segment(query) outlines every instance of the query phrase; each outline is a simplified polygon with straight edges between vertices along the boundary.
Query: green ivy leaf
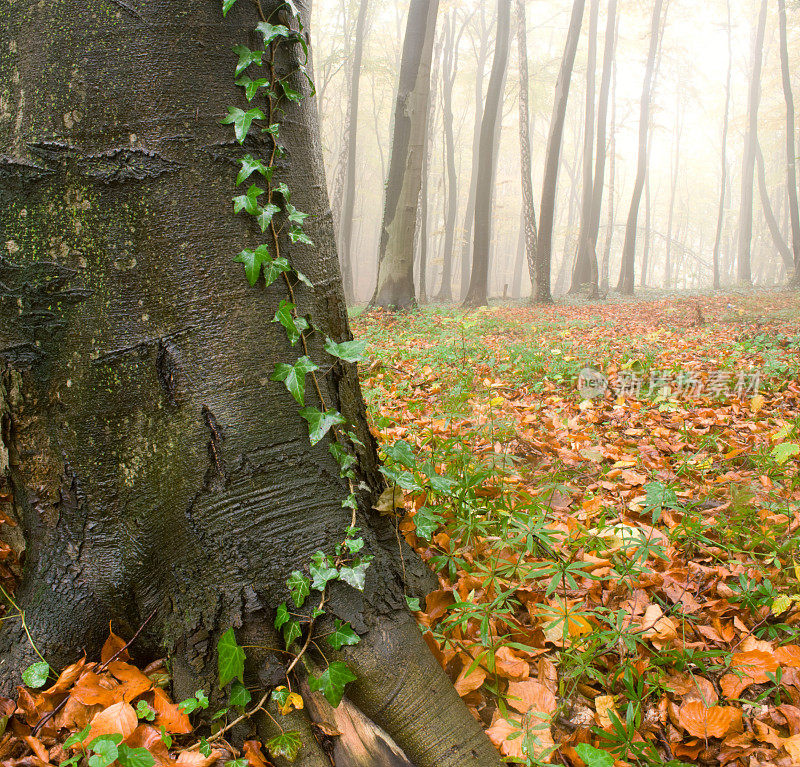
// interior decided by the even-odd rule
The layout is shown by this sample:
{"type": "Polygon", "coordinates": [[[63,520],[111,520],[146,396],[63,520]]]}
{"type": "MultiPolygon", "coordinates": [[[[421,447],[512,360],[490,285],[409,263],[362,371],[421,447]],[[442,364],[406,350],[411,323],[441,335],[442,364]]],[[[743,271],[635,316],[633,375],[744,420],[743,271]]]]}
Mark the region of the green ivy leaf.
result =
{"type": "Polygon", "coordinates": [[[234,679],[243,682],[245,651],[238,645],[233,628],[229,628],[220,639],[217,645],[219,680],[219,687],[223,688],[234,679]]]}
{"type": "Polygon", "coordinates": [[[271,43],[278,39],[283,38],[285,39],[289,37],[290,31],[286,26],[280,25],[273,25],[267,22],[262,22],[257,25],[256,29],[264,36],[264,48],[268,47],[271,43]]]}
{"type": "Polygon", "coordinates": [[[237,45],[232,49],[239,57],[236,67],[235,76],[238,78],[252,63],[262,67],[262,61],[263,51],[254,51],[243,45],[237,45]]]}
{"type": "Polygon", "coordinates": [[[327,637],[327,641],[333,649],[338,651],[344,646],[354,646],[360,642],[360,638],[354,631],[349,623],[335,619],[335,627],[333,632],[327,637]]]}
{"type": "Polygon", "coordinates": [[[318,677],[309,676],[309,684],[312,691],[321,691],[330,704],[335,708],[339,705],[343,696],[346,684],[356,680],[357,678],[347,666],[343,662],[335,661],[318,677]]]}
{"type": "MultiPolygon", "coordinates": [[[[255,286],[258,281],[262,268],[264,264],[272,265],[272,260],[266,245],[262,245],[253,250],[243,250],[234,260],[234,262],[244,264],[246,276],[251,286],[255,286]]],[[[271,284],[268,280],[267,284],[271,284]]]]}
{"type": "Polygon", "coordinates": [[[285,0],[283,5],[289,8],[295,18],[299,19],[299,12],[293,0],[285,0]]]}
{"type": "Polygon", "coordinates": [[[247,75],[243,75],[235,80],[236,85],[244,88],[247,101],[250,102],[255,98],[260,88],[265,87],[269,84],[269,78],[260,78],[253,80],[247,75]]]}
{"type": "Polygon", "coordinates": [[[232,685],[229,697],[229,705],[235,707],[245,707],[251,701],[252,696],[249,690],[241,683],[235,680],[232,685]]]}
{"type": "Polygon", "coordinates": [[[312,588],[321,591],[325,589],[327,583],[338,578],[339,574],[338,570],[334,567],[331,558],[321,551],[317,551],[312,557],[310,567],[310,571],[312,579],[312,588]]]}
{"type": "Polygon", "coordinates": [[[405,596],[407,606],[411,611],[416,612],[421,612],[420,598],[413,598],[405,596]]]}
{"type": "MultiPolygon", "coordinates": [[[[291,271],[291,267],[289,263],[285,258],[281,257],[270,261],[265,270],[265,283],[268,288],[281,274],[291,271]]],[[[306,323],[305,327],[306,329],[309,323],[306,323]]],[[[298,317],[298,321],[302,319],[298,317]]],[[[298,327],[300,326],[298,322],[298,327]]]]}
{"type": "Polygon", "coordinates": [[[270,203],[259,210],[257,217],[257,221],[262,232],[265,232],[270,225],[274,217],[280,210],[276,205],[270,203]]]}
{"type": "Polygon", "coordinates": [[[283,182],[274,187],[274,192],[281,195],[284,199],[287,204],[288,204],[291,198],[291,193],[287,185],[283,182]]]}
{"type": "Polygon", "coordinates": [[[279,631],[287,622],[291,620],[291,616],[285,604],[281,604],[277,609],[276,613],[276,617],[274,623],[274,627],[279,631]]]}
{"type": "Polygon", "coordinates": [[[295,273],[299,281],[301,282],[310,288],[314,288],[313,284],[307,276],[301,272],[295,269],[295,273]]]}
{"type": "Polygon", "coordinates": [[[224,18],[227,14],[227,13],[232,7],[235,4],[236,0],[223,0],[222,8],[224,18]]]}
{"type": "Polygon", "coordinates": [[[336,343],[331,338],[326,338],[324,347],[327,352],[332,356],[347,362],[353,363],[357,363],[364,360],[364,355],[367,345],[367,341],[348,341],[340,343],[336,343]]]}
{"type": "Polygon", "coordinates": [[[22,674],[22,679],[25,685],[31,688],[36,689],[41,688],[46,682],[50,672],[50,668],[47,662],[41,661],[30,665],[22,674]]]}
{"type": "Polygon", "coordinates": [[[268,182],[272,180],[273,170],[265,165],[262,161],[254,158],[248,154],[241,161],[241,169],[237,175],[236,184],[238,186],[249,178],[254,172],[258,172],[267,179],[268,182]]]}
{"type": "Polygon", "coordinates": [[[287,217],[290,222],[298,226],[302,226],[310,215],[300,211],[294,206],[287,203],[286,208],[287,217]]]}
{"type": "Polygon", "coordinates": [[[293,619],[286,624],[283,629],[284,642],[287,649],[298,639],[302,636],[299,620],[293,619]]]}
{"type": "Polygon", "coordinates": [[[228,109],[229,114],[219,122],[222,124],[233,124],[237,141],[242,145],[249,131],[252,122],[257,119],[266,119],[261,109],[255,108],[245,111],[239,108],[229,106],[228,109]]]}
{"type": "Polygon", "coordinates": [[[311,580],[300,571],[296,570],[292,572],[287,580],[287,586],[289,589],[292,600],[297,608],[301,608],[305,602],[306,598],[310,595],[311,580]]]}
{"type": "Polygon", "coordinates": [[[345,423],[346,419],[337,411],[327,411],[323,412],[314,407],[305,407],[298,412],[308,422],[310,442],[314,445],[321,441],[332,427],[345,423]]]}
{"type": "Polygon", "coordinates": [[[319,369],[317,365],[307,356],[303,356],[296,362],[294,366],[282,363],[276,364],[274,372],[270,379],[274,381],[282,381],[289,392],[302,407],[304,403],[306,384],[306,375],[319,369]]]}
{"type": "Polygon", "coordinates": [[[153,767],[155,760],[153,754],[147,749],[143,747],[132,748],[123,743],[118,746],[118,755],[117,759],[122,767],[153,767]]]}
{"type": "Polygon", "coordinates": [[[248,767],[249,763],[247,759],[243,758],[238,759],[230,760],[224,763],[224,767],[248,767]]]}
{"type": "Polygon", "coordinates": [[[355,561],[352,565],[341,567],[339,573],[340,579],[359,591],[363,591],[365,586],[365,580],[366,572],[370,564],[374,557],[371,555],[365,555],[355,561]]]}
{"type": "Polygon", "coordinates": [[[580,744],[575,747],[579,757],[590,767],[613,767],[615,761],[612,755],[605,751],[593,747],[587,744],[580,744]]]}
{"type": "Polygon", "coordinates": [[[297,103],[303,100],[303,94],[292,86],[285,80],[281,80],[279,83],[286,98],[291,101],[297,103]]]}
{"type": "Polygon", "coordinates": [[[303,332],[309,328],[308,322],[302,317],[295,317],[293,313],[295,309],[295,305],[284,299],[280,303],[272,322],[278,322],[284,327],[291,345],[295,346],[300,339],[303,332]]]}
{"type": "Polygon", "coordinates": [[[289,232],[289,238],[294,245],[298,243],[313,246],[314,244],[313,240],[301,229],[297,227],[292,227],[289,232]]]}
{"type": "Polygon", "coordinates": [[[211,746],[205,737],[201,737],[200,744],[198,749],[202,755],[206,757],[210,757],[212,752],[211,746]]]}
{"type": "Polygon", "coordinates": [[[264,190],[259,187],[255,184],[251,184],[246,194],[237,196],[233,199],[234,211],[237,214],[244,211],[251,215],[257,215],[259,211],[258,197],[264,194],[264,190]]]}
{"type": "Polygon", "coordinates": [[[289,731],[270,739],[265,745],[270,754],[274,758],[284,758],[291,763],[295,761],[302,746],[302,738],[299,732],[293,731],[289,731]]]}

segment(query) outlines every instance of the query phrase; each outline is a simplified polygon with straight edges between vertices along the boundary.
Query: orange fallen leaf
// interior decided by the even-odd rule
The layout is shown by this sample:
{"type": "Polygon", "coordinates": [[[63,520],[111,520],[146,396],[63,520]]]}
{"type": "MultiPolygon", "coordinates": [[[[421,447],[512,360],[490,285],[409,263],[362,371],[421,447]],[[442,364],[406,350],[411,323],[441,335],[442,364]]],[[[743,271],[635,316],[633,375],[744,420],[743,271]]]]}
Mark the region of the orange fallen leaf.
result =
{"type": "Polygon", "coordinates": [[[159,688],[153,689],[153,701],[152,705],[157,715],[154,721],[154,725],[159,728],[163,726],[168,733],[177,734],[186,734],[191,732],[193,728],[187,715],[181,711],[179,707],[171,701],[165,692],[159,688]]]}
{"type": "Polygon", "coordinates": [[[552,716],[557,708],[557,701],[555,695],[545,686],[539,682],[530,679],[523,681],[510,683],[508,689],[508,704],[520,713],[525,714],[531,710],[552,716]]]}
{"type": "Polygon", "coordinates": [[[461,697],[464,697],[470,693],[480,688],[485,680],[487,675],[485,670],[479,666],[475,667],[471,672],[467,673],[469,666],[463,669],[455,683],[456,690],[461,697]]]}
{"type": "Polygon", "coordinates": [[[104,644],[101,651],[101,663],[105,664],[110,661],[112,657],[116,656],[115,660],[126,661],[131,661],[130,656],[125,648],[127,643],[121,638],[116,635],[110,629],[109,635],[104,644]]]}
{"type": "Polygon", "coordinates": [[[495,663],[495,670],[498,675],[505,678],[518,680],[523,679],[527,679],[530,675],[529,663],[521,659],[508,647],[504,646],[497,650],[494,657],[495,663]]]}
{"type": "Polygon", "coordinates": [[[723,738],[733,731],[740,731],[742,726],[742,710],[733,707],[705,706],[701,701],[689,701],[681,706],[679,710],[679,725],[693,736],[706,739],[710,737],[723,738]]]}
{"type": "Polygon", "coordinates": [[[94,716],[90,724],[92,728],[83,742],[85,746],[96,738],[106,735],[121,734],[124,739],[131,735],[137,727],[138,719],[135,711],[129,703],[122,701],[106,708],[94,716]]]}
{"type": "Polygon", "coordinates": [[[271,763],[267,761],[267,760],[261,749],[261,745],[259,741],[253,740],[249,740],[244,742],[243,750],[244,756],[251,767],[271,767],[271,763]]]}

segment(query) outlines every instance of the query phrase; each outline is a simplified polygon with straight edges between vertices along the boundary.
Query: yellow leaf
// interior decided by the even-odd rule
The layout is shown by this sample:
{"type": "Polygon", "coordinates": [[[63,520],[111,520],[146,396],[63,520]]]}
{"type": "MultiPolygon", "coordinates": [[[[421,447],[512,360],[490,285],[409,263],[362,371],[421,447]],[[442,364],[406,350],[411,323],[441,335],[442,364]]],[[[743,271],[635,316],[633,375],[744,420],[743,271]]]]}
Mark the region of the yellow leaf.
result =
{"type": "Polygon", "coordinates": [[[762,410],[764,406],[766,401],[763,395],[757,394],[752,399],[750,404],[750,408],[753,413],[756,414],[762,410]]]}
{"type": "Polygon", "coordinates": [[[793,602],[792,598],[786,595],[780,595],[773,603],[771,607],[771,613],[776,617],[787,611],[791,607],[793,602]]]}

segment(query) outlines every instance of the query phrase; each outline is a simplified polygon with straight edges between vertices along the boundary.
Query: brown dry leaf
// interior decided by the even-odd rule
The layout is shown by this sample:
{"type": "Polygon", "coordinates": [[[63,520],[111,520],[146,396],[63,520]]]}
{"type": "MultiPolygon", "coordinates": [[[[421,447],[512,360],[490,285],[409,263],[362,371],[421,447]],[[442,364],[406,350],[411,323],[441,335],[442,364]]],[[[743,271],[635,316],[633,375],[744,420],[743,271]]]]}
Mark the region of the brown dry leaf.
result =
{"type": "Polygon", "coordinates": [[[49,762],[49,753],[47,749],[39,739],[30,735],[26,735],[24,740],[38,758],[45,762],[49,762]]]}
{"type": "Polygon", "coordinates": [[[742,710],[732,707],[721,707],[717,706],[707,707],[700,701],[689,701],[681,706],[679,710],[679,722],[681,727],[695,737],[707,739],[709,737],[723,738],[732,731],[740,731],[742,727],[742,710]]]}
{"type": "Polygon", "coordinates": [[[248,762],[251,767],[271,767],[271,763],[267,761],[267,760],[261,749],[261,742],[254,740],[247,740],[243,746],[243,753],[248,762]]]}
{"type": "Polygon", "coordinates": [[[720,685],[724,694],[728,699],[738,697],[745,689],[754,684],[759,684],[770,681],[768,674],[774,674],[779,666],[777,659],[773,654],[760,650],[748,650],[750,651],[736,653],[732,655],[730,667],[732,673],[727,674],[721,678],[720,685]]]}
{"type": "Polygon", "coordinates": [[[50,695],[65,692],[73,685],[80,676],[86,665],[86,658],[84,657],[77,662],[68,666],[62,671],[57,680],[53,685],[42,692],[43,695],[50,695]]]}
{"type": "Polygon", "coordinates": [[[152,705],[157,715],[154,721],[154,725],[159,728],[163,726],[168,733],[175,734],[186,734],[191,732],[193,728],[187,715],[181,711],[179,707],[171,701],[165,692],[159,688],[153,689],[153,700],[152,705]]]}
{"type": "Polygon", "coordinates": [[[373,508],[383,514],[393,514],[395,510],[404,508],[404,499],[402,489],[395,485],[384,490],[373,508]]]}
{"type": "Polygon", "coordinates": [[[783,745],[789,755],[795,764],[800,764],[800,735],[796,735],[792,737],[784,740],[783,745]]]}
{"type": "Polygon", "coordinates": [[[643,637],[651,641],[654,646],[659,650],[675,641],[678,635],[678,626],[671,618],[665,617],[663,612],[660,606],[653,604],[648,606],[642,619],[641,624],[644,629],[643,637]]]}
{"type": "Polygon", "coordinates": [[[91,729],[83,742],[85,746],[96,738],[104,735],[117,734],[122,734],[124,739],[130,736],[138,726],[138,719],[135,711],[129,703],[122,701],[112,705],[95,715],[91,721],[91,729]]]}
{"type": "Polygon", "coordinates": [[[122,699],[130,702],[152,688],[153,684],[151,680],[133,665],[122,661],[115,661],[109,664],[108,668],[112,675],[121,683],[121,689],[118,694],[122,694],[122,699]]]}
{"type": "Polygon", "coordinates": [[[665,681],[665,687],[680,696],[684,696],[688,699],[699,700],[707,705],[712,705],[718,701],[718,695],[712,683],[704,677],[686,673],[672,675],[665,681]]]}
{"type": "Polygon", "coordinates": [[[595,718],[598,725],[603,728],[610,728],[613,724],[609,713],[614,710],[614,697],[610,695],[604,696],[598,696],[594,701],[596,713],[595,718]]]}
{"type": "Polygon", "coordinates": [[[485,680],[487,675],[485,670],[479,666],[475,667],[470,673],[466,673],[469,669],[469,665],[463,669],[455,683],[456,690],[461,697],[464,697],[470,693],[480,688],[485,680]]]}
{"type": "Polygon", "coordinates": [[[552,716],[555,712],[557,707],[557,701],[555,696],[549,689],[539,682],[530,679],[523,681],[510,683],[508,689],[508,705],[524,715],[531,710],[552,716]]]}
{"type": "Polygon", "coordinates": [[[495,652],[495,669],[497,674],[502,677],[516,680],[527,679],[530,675],[530,670],[528,662],[521,659],[508,647],[504,646],[495,652]]]}
{"type": "Polygon", "coordinates": [[[109,623],[109,636],[105,642],[101,651],[101,663],[106,664],[113,656],[118,656],[114,659],[122,661],[131,661],[130,656],[125,648],[127,643],[122,639],[114,634],[110,629],[109,623]]]}
{"type": "Polygon", "coordinates": [[[102,677],[90,671],[83,674],[71,691],[71,696],[85,705],[99,705],[107,707],[120,701],[121,697],[118,693],[118,686],[114,679],[106,675],[102,677]]]}
{"type": "Polygon", "coordinates": [[[158,767],[165,767],[171,764],[172,760],[166,745],[163,741],[160,731],[150,724],[143,723],[138,726],[125,741],[126,745],[132,748],[142,747],[147,749],[154,757],[158,767]]]}
{"type": "Polygon", "coordinates": [[[499,748],[503,755],[525,762],[525,756],[522,748],[524,741],[521,722],[515,719],[508,720],[499,716],[487,731],[486,729],[486,734],[494,745],[499,748]],[[509,739],[516,732],[517,737],[509,739]]]}
{"type": "Polygon", "coordinates": [[[775,650],[774,655],[777,662],[784,666],[796,668],[800,668],[800,646],[794,645],[786,645],[775,650]]]}
{"type": "Polygon", "coordinates": [[[221,752],[217,750],[213,750],[207,758],[197,751],[184,751],[180,753],[177,759],[177,764],[187,767],[210,767],[221,758],[221,752]]]}

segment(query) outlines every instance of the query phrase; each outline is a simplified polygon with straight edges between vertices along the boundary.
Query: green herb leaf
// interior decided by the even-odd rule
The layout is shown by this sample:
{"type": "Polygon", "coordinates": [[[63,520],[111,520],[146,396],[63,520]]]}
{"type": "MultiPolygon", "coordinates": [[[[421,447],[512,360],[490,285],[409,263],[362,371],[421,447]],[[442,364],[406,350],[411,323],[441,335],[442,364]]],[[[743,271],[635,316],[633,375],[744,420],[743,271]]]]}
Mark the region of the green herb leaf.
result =
{"type": "Polygon", "coordinates": [[[172,747],[172,738],[166,731],[164,725],[161,725],[160,730],[160,739],[168,749],[172,747]]]}
{"type": "Polygon", "coordinates": [[[243,682],[245,651],[237,644],[233,628],[229,628],[220,639],[217,645],[219,680],[219,687],[223,688],[234,679],[243,682]]]}
{"type": "Polygon", "coordinates": [[[33,664],[26,669],[22,674],[22,679],[25,685],[31,688],[36,689],[41,688],[46,682],[50,672],[50,668],[47,662],[42,661],[33,664]]]}
{"type": "Polygon", "coordinates": [[[612,755],[605,751],[593,747],[587,744],[580,744],[576,746],[576,751],[579,757],[590,767],[613,767],[615,761],[612,755]]]}
{"type": "Polygon", "coordinates": [[[344,646],[353,646],[359,643],[360,639],[349,623],[343,622],[339,619],[335,619],[335,627],[333,632],[327,637],[327,641],[334,650],[339,650],[344,646]]]}
{"type": "Polygon", "coordinates": [[[434,534],[444,522],[444,519],[440,513],[433,511],[430,507],[422,506],[416,513],[413,518],[417,534],[425,540],[430,540],[434,534]]]}
{"type": "Polygon", "coordinates": [[[147,702],[143,700],[139,700],[136,705],[136,713],[138,718],[153,722],[156,716],[156,713],[147,702]]]}
{"type": "Polygon", "coordinates": [[[292,600],[297,608],[301,608],[305,602],[306,598],[310,595],[311,580],[300,571],[296,570],[292,572],[287,580],[287,585],[289,589],[292,600]]]}
{"type": "Polygon", "coordinates": [[[304,403],[306,384],[306,375],[319,369],[317,365],[307,356],[303,356],[296,362],[294,366],[282,363],[276,364],[271,380],[284,382],[287,389],[297,402],[303,407],[304,403]]]}
{"type": "Polygon", "coordinates": [[[63,747],[66,751],[70,748],[83,742],[91,730],[91,726],[89,723],[82,731],[71,736],[64,742],[63,747]]]}
{"type": "Polygon", "coordinates": [[[147,749],[143,747],[132,748],[123,743],[118,746],[118,755],[117,759],[122,767],[153,767],[155,760],[153,754],[147,749]]]}
{"type": "Polygon", "coordinates": [[[309,684],[312,691],[321,691],[330,704],[335,708],[339,705],[343,696],[346,684],[356,680],[357,678],[347,666],[343,662],[335,661],[318,677],[309,676],[309,684]]]}
{"type": "Polygon", "coordinates": [[[332,427],[343,424],[347,421],[341,414],[336,411],[327,411],[323,412],[313,407],[305,407],[298,412],[308,422],[310,442],[314,445],[321,441],[332,427]]]}
{"type": "Polygon", "coordinates": [[[417,612],[421,611],[420,598],[413,598],[406,596],[405,598],[408,608],[413,612],[417,612]]]}
{"type": "Polygon", "coordinates": [[[347,341],[340,343],[335,343],[331,338],[326,338],[324,347],[327,352],[332,356],[347,362],[354,363],[363,361],[367,343],[366,341],[347,341]]]}
{"type": "Polygon", "coordinates": [[[262,61],[263,51],[254,51],[243,45],[237,45],[232,49],[239,57],[236,67],[235,76],[238,78],[251,64],[262,65],[262,61]]]}
{"type": "Polygon", "coordinates": [[[302,739],[300,733],[295,731],[289,731],[270,739],[265,745],[270,754],[274,758],[284,758],[291,763],[295,761],[302,746],[302,739]]]}
{"type": "Polygon", "coordinates": [[[248,767],[249,761],[243,757],[239,759],[230,760],[225,763],[224,767],[248,767]]]}

